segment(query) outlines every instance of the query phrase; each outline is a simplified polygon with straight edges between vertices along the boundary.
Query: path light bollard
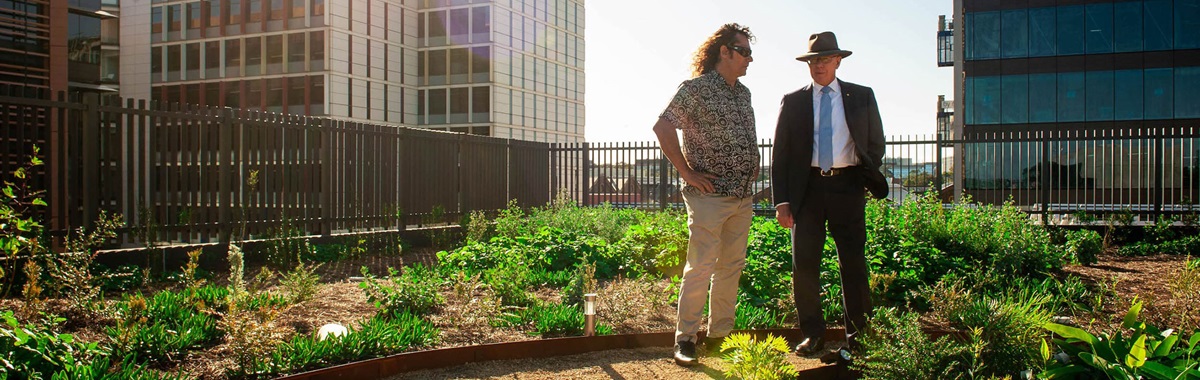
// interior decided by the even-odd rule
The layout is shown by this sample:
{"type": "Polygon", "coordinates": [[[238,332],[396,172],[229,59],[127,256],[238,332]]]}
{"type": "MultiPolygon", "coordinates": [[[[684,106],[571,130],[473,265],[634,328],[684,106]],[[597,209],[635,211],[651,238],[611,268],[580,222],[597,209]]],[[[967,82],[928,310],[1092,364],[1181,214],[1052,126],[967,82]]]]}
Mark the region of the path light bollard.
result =
{"type": "Polygon", "coordinates": [[[595,300],[597,295],[594,293],[589,293],[584,295],[585,299],[584,316],[585,314],[585,327],[584,336],[595,336],[595,300]]]}

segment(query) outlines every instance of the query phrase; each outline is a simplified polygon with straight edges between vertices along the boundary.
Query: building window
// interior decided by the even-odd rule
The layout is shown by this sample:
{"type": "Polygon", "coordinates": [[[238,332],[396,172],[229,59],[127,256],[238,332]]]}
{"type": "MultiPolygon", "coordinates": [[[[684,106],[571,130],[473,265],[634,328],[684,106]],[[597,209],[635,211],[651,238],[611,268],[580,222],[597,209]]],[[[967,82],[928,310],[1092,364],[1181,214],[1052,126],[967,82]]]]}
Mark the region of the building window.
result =
{"type": "Polygon", "coordinates": [[[1175,16],[1175,25],[1174,29],[1175,41],[1175,49],[1195,49],[1200,48],[1200,0],[1176,0],[1174,12],[1175,16]]]}
{"type": "Polygon", "coordinates": [[[187,3],[188,17],[188,24],[189,36],[195,37],[196,35],[190,33],[197,33],[202,26],[203,20],[201,12],[201,6],[200,2],[187,3]]]}
{"type": "Polygon", "coordinates": [[[210,79],[220,77],[220,41],[209,41],[205,43],[205,63],[204,67],[205,73],[205,77],[210,79]]]}
{"type": "Polygon", "coordinates": [[[476,87],[472,88],[472,111],[471,122],[475,123],[486,122],[490,122],[490,87],[483,86],[485,87],[476,87]]]}
{"type": "Polygon", "coordinates": [[[186,79],[189,80],[199,79],[200,77],[199,73],[200,69],[200,43],[189,43],[185,45],[185,61],[186,79]]]}
{"type": "MultiPolygon", "coordinates": [[[[163,11],[162,7],[153,7],[151,13],[151,25],[152,23],[151,32],[157,34],[162,33],[163,25],[163,11]]],[[[160,41],[162,38],[157,36],[152,39],[155,41],[160,41]]]]}
{"type": "Polygon", "coordinates": [[[262,86],[264,81],[260,79],[252,79],[244,81],[245,91],[245,95],[244,104],[246,109],[251,110],[261,110],[263,103],[263,93],[262,86]]]}
{"type": "Polygon", "coordinates": [[[1028,86],[1028,77],[1025,75],[1008,75],[1002,77],[1001,85],[1002,99],[1002,123],[1026,123],[1028,120],[1029,91],[1028,86]]]}
{"type": "Polygon", "coordinates": [[[283,113],[283,98],[285,94],[283,84],[283,78],[271,78],[265,80],[266,89],[264,94],[266,99],[265,107],[267,112],[283,113]]]}
{"type": "Polygon", "coordinates": [[[151,64],[151,73],[152,83],[157,83],[161,81],[163,76],[163,59],[164,59],[162,46],[153,46],[150,58],[151,64]]]}
{"type": "Polygon", "coordinates": [[[1113,44],[1113,48],[1114,52],[1134,52],[1143,50],[1143,3],[1132,1],[1130,2],[1123,2],[1113,3],[1113,33],[1114,37],[1113,44]]]}
{"type": "Polygon", "coordinates": [[[435,11],[427,13],[429,18],[427,23],[428,29],[428,46],[442,46],[446,45],[446,33],[447,11],[435,11]]]}
{"type": "Polygon", "coordinates": [[[219,27],[221,24],[221,0],[208,0],[203,2],[208,4],[207,10],[208,10],[207,24],[205,26],[209,28],[215,27],[219,27]]]}
{"type": "Polygon", "coordinates": [[[449,72],[450,76],[449,81],[450,84],[463,84],[468,83],[469,73],[469,67],[471,59],[466,48],[449,49],[449,72]]]}
{"type": "Polygon", "coordinates": [[[1085,85],[1086,89],[1085,101],[1086,107],[1085,120],[1090,121],[1104,121],[1113,120],[1114,114],[1113,110],[1114,96],[1114,76],[1112,71],[1104,70],[1099,71],[1089,71],[1085,73],[1086,81],[1085,85]]]}
{"type": "Polygon", "coordinates": [[[267,69],[265,74],[281,74],[283,71],[283,35],[276,34],[266,36],[267,69]]]}
{"type": "Polygon", "coordinates": [[[297,19],[303,18],[306,14],[305,4],[306,0],[290,0],[291,8],[290,17],[297,19]]]}
{"type": "Polygon", "coordinates": [[[305,33],[294,33],[288,35],[288,72],[291,73],[303,72],[306,58],[305,54],[306,50],[305,45],[305,33]]]}
{"type": "Polygon", "coordinates": [[[1056,119],[1056,74],[1050,73],[1043,74],[1030,74],[1028,83],[1029,95],[1029,122],[1054,122],[1056,119]]]}
{"type": "Polygon", "coordinates": [[[1145,103],[1145,119],[1169,119],[1174,117],[1174,104],[1173,100],[1174,90],[1174,84],[1173,69],[1169,68],[1161,68],[1157,69],[1144,69],[1145,103]]]}
{"type": "MultiPolygon", "coordinates": [[[[261,46],[261,37],[258,36],[245,39],[245,76],[255,76],[261,74],[262,53],[261,46]]],[[[249,90],[247,90],[247,94],[249,94],[249,90]]]]}
{"type": "Polygon", "coordinates": [[[228,0],[228,17],[227,21],[224,25],[240,25],[242,22],[242,0],[228,0]]]}
{"type": "Polygon", "coordinates": [[[463,87],[450,89],[450,106],[449,123],[456,124],[466,123],[469,121],[468,117],[470,96],[469,95],[469,88],[463,87]]]}
{"type": "Polygon", "coordinates": [[[1086,6],[1085,11],[1086,19],[1085,23],[1086,27],[1086,50],[1087,54],[1109,53],[1113,51],[1113,3],[1101,3],[1099,4],[1090,4],[1086,6]]]}
{"type": "Polygon", "coordinates": [[[239,39],[224,40],[225,46],[225,77],[237,77],[241,75],[241,66],[242,62],[240,45],[241,44],[239,39]]]}
{"type": "Polygon", "coordinates": [[[468,37],[470,25],[468,17],[469,17],[469,10],[466,8],[458,8],[449,11],[449,35],[451,43],[457,45],[466,43],[469,41],[468,37]]]}
{"type": "Polygon", "coordinates": [[[471,49],[472,69],[472,82],[476,83],[489,82],[490,80],[491,64],[490,48],[486,46],[476,47],[471,49]]]}
{"type": "Polygon", "coordinates": [[[262,11],[262,2],[270,0],[247,0],[249,5],[249,9],[247,21],[250,22],[261,22],[263,18],[262,11]]]}
{"type": "Polygon", "coordinates": [[[1056,11],[1054,7],[1046,7],[1044,8],[1033,8],[1030,11],[1030,56],[1046,56],[1055,55],[1055,47],[1057,43],[1055,33],[1057,26],[1055,26],[1056,11]]]}
{"type": "Polygon", "coordinates": [[[221,98],[220,83],[214,82],[203,83],[205,96],[204,101],[205,99],[204,105],[210,107],[217,107],[221,106],[221,98]]]}
{"type": "Polygon", "coordinates": [[[224,94],[225,94],[224,106],[242,110],[241,95],[241,81],[233,81],[231,82],[224,82],[225,86],[224,94]]]}
{"type": "Polygon", "coordinates": [[[1058,73],[1057,89],[1058,95],[1058,115],[1057,120],[1060,122],[1066,122],[1083,121],[1085,113],[1085,75],[1081,72],[1072,72],[1068,73],[1058,73]]]}
{"type": "Polygon", "coordinates": [[[325,92],[324,76],[318,76],[309,76],[309,97],[310,115],[325,115],[325,109],[324,105],[325,99],[325,92]]]}
{"type": "Polygon", "coordinates": [[[324,13],[324,8],[325,0],[312,0],[312,16],[323,16],[325,12],[324,13]]]}
{"type": "Polygon", "coordinates": [[[1057,48],[1058,55],[1072,55],[1083,54],[1085,50],[1085,37],[1084,6],[1062,6],[1057,8],[1058,41],[1057,48]]]}
{"type": "Polygon", "coordinates": [[[1145,0],[1144,5],[1144,34],[1145,36],[1144,47],[1146,51],[1168,50],[1172,48],[1173,42],[1173,24],[1172,5],[1171,0],[1145,0]]]}
{"type": "Polygon", "coordinates": [[[177,81],[180,79],[181,61],[181,45],[171,45],[167,47],[167,69],[166,67],[167,75],[167,81],[177,81]]]}
{"type": "Polygon", "coordinates": [[[976,77],[974,81],[975,99],[974,98],[975,110],[975,122],[978,124],[998,124],[1000,121],[1001,85],[999,77],[976,77]]]}
{"type": "Polygon", "coordinates": [[[490,42],[491,23],[490,14],[490,7],[486,6],[471,8],[471,34],[472,36],[471,41],[475,43],[490,42]]]}
{"type": "Polygon", "coordinates": [[[168,26],[168,32],[179,32],[181,29],[182,18],[181,9],[181,5],[176,4],[167,6],[167,14],[168,18],[167,22],[168,26]]]}
{"type": "Polygon", "coordinates": [[[1175,118],[1200,118],[1200,67],[1184,67],[1180,68],[1176,68],[1174,78],[1176,83],[1175,92],[1175,118]]]}
{"type": "Polygon", "coordinates": [[[308,77],[304,76],[300,77],[291,77],[287,78],[287,98],[286,113],[291,114],[304,114],[306,102],[305,98],[306,94],[306,82],[308,77]]]}
{"type": "Polygon", "coordinates": [[[309,57],[310,71],[324,71],[325,45],[324,41],[325,37],[323,31],[314,31],[310,33],[310,47],[308,51],[309,57]]]}
{"type": "Polygon", "coordinates": [[[275,20],[281,20],[285,19],[288,13],[288,9],[285,8],[283,0],[270,0],[270,12],[269,10],[270,19],[275,20]]]}
{"type": "Polygon", "coordinates": [[[447,57],[447,50],[432,50],[427,52],[429,64],[428,68],[429,76],[428,85],[442,85],[446,84],[447,64],[446,55],[447,57]]]}
{"type": "Polygon", "coordinates": [[[422,125],[426,124],[426,111],[425,107],[426,103],[426,90],[418,90],[417,121],[417,125],[422,125]]]}
{"type": "Polygon", "coordinates": [[[446,89],[433,89],[428,91],[428,101],[429,107],[428,124],[445,124],[447,107],[446,102],[446,89]]]}
{"type": "Polygon", "coordinates": [[[100,60],[100,45],[101,23],[99,18],[79,14],[71,13],[68,16],[68,60],[93,64],[99,64],[100,60]]]}
{"type": "MultiPolygon", "coordinates": [[[[1140,68],[1135,70],[1119,70],[1114,72],[1114,120],[1139,120],[1143,119],[1143,72],[1140,68]]],[[[1138,4],[1139,11],[1142,5],[1138,4]]]]}

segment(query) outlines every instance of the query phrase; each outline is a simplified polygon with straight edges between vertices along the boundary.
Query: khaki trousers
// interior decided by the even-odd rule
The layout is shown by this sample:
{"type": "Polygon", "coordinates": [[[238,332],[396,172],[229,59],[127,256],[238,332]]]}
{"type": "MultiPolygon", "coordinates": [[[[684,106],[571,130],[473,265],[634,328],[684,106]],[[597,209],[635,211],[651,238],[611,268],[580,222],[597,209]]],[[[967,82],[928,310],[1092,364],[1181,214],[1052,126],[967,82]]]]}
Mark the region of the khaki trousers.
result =
{"type": "Polygon", "coordinates": [[[682,194],[688,211],[689,246],[679,294],[676,336],[676,341],[688,341],[695,342],[702,318],[704,303],[710,294],[708,336],[726,336],[734,329],[738,284],[745,261],[749,230],[753,215],[751,197],[742,198],[703,194],[689,186],[682,194]]]}

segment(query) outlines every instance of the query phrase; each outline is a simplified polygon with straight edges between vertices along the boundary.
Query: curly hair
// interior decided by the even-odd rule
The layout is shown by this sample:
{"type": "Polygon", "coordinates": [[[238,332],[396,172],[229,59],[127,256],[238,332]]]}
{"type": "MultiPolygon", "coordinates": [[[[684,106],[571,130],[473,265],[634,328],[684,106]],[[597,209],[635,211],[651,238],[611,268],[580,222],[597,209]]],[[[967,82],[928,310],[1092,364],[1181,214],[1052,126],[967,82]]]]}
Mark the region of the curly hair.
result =
{"type": "Polygon", "coordinates": [[[719,60],[720,51],[720,47],[730,45],[735,41],[736,35],[740,34],[746,36],[749,41],[753,41],[754,37],[749,28],[736,23],[730,23],[722,26],[701,45],[694,54],[693,58],[692,69],[693,77],[697,77],[714,70],[719,60]]]}

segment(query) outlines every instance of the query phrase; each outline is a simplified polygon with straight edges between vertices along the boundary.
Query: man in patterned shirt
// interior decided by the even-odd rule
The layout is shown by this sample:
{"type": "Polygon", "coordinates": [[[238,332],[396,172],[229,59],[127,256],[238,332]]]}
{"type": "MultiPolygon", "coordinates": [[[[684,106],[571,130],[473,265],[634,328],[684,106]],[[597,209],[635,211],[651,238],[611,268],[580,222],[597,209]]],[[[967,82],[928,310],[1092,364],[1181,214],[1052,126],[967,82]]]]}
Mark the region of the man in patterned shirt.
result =
{"type": "Polygon", "coordinates": [[[745,74],[749,63],[753,61],[749,44],[753,37],[748,28],[735,24],[726,24],[708,38],[695,54],[693,62],[693,78],[683,82],[653,128],[664,154],[679,172],[686,184],[682,192],[688,211],[689,244],[686,263],[680,288],[674,357],[677,364],[688,367],[697,363],[696,342],[704,306],[711,285],[710,315],[706,345],[710,351],[718,349],[721,341],[734,329],[735,304],[739,279],[744,266],[749,229],[752,218],[752,184],[758,176],[760,163],[750,91],[737,79],[745,74]],[[675,129],[683,130],[682,149],[675,129]]]}

